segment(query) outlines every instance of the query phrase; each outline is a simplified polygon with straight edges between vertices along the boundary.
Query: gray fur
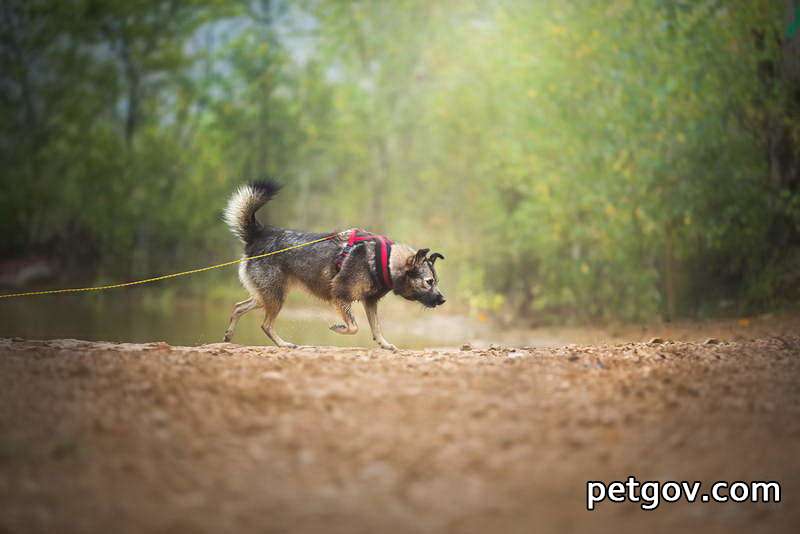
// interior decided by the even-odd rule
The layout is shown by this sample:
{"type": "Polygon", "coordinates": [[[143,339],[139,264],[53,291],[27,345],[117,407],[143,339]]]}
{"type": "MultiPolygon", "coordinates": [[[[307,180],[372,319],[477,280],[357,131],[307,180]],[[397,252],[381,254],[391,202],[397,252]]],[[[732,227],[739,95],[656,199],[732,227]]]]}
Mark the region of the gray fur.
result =
{"type": "MultiPolygon", "coordinates": [[[[372,276],[375,260],[375,242],[366,242],[354,248],[338,272],[334,264],[347,237],[346,232],[341,232],[330,239],[263,258],[248,261],[240,265],[239,278],[252,297],[235,305],[224,341],[230,341],[239,318],[253,309],[261,308],[265,310],[264,332],[277,346],[293,347],[274,332],[273,325],[288,292],[294,286],[300,286],[315,296],[334,305],[341,317],[343,323],[330,326],[333,331],[343,334],[354,334],[359,330],[351,311],[352,302],[363,301],[374,338],[384,349],[397,349],[382,336],[377,313],[377,302],[387,293],[372,276]]],[[[324,238],[330,234],[305,232],[261,225],[255,217],[255,212],[275,194],[279,186],[272,182],[258,182],[239,188],[231,198],[225,211],[225,220],[234,234],[245,243],[245,256],[250,257],[324,238]]],[[[430,308],[443,304],[445,299],[439,291],[432,261],[426,257],[427,248],[417,251],[405,245],[395,244],[390,263],[390,275],[394,284],[393,292],[407,299],[419,301],[430,308]]]]}

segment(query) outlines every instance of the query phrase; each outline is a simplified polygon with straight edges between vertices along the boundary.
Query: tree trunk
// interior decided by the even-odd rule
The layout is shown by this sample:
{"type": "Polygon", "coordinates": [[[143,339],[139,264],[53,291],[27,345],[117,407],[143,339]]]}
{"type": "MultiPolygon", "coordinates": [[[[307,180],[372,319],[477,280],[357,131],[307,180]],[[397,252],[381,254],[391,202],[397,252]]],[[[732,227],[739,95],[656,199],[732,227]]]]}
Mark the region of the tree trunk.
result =
{"type": "Polygon", "coordinates": [[[800,155],[790,125],[800,123],[800,117],[794,109],[800,108],[800,32],[794,28],[800,21],[795,20],[798,15],[798,0],[786,0],[785,34],[781,40],[781,55],[777,69],[773,64],[762,65],[761,72],[762,81],[769,86],[779,85],[786,100],[783,106],[783,112],[773,115],[767,119],[767,136],[768,158],[771,182],[776,188],[800,189],[800,155]]]}
{"type": "Polygon", "coordinates": [[[128,88],[126,117],[125,118],[125,139],[128,146],[132,144],[133,137],[138,124],[140,96],[140,77],[139,72],[131,53],[129,40],[123,30],[121,38],[121,48],[120,53],[127,82],[128,88]]]}
{"type": "Polygon", "coordinates": [[[666,305],[665,314],[665,319],[668,323],[675,318],[676,314],[677,291],[676,290],[676,273],[674,223],[670,221],[666,225],[665,238],[664,263],[664,284],[666,305]]]}

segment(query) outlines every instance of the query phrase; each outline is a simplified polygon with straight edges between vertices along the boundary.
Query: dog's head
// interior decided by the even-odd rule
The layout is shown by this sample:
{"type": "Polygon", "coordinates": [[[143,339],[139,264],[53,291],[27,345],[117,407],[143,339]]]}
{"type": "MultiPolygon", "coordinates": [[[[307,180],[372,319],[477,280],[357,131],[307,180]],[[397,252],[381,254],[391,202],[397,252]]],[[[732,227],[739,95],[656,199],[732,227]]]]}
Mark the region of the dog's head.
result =
{"type": "Polygon", "coordinates": [[[444,256],[438,253],[434,253],[428,256],[429,249],[423,248],[408,256],[401,268],[402,273],[395,281],[394,292],[399,295],[409,300],[417,301],[430,308],[445,304],[445,298],[438,288],[438,278],[434,266],[437,259],[444,259],[444,256]]]}

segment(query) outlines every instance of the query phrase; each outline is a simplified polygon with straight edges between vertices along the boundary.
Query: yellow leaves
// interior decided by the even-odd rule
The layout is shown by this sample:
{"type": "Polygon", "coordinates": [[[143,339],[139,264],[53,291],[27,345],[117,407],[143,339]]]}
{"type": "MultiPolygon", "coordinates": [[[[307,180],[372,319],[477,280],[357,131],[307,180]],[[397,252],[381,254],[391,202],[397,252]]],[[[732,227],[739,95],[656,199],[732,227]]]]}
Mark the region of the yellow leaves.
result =
{"type": "Polygon", "coordinates": [[[626,178],[630,179],[634,176],[633,172],[635,163],[631,158],[631,154],[626,149],[622,149],[617,157],[612,164],[611,169],[614,173],[622,174],[626,178]]]}
{"type": "Polygon", "coordinates": [[[306,128],[306,135],[308,136],[309,140],[316,140],[319,134],[317,127],[313,124],[309,124],[306,128]]]}
{"type": "Polygon", "coordinates": [[[589,265],[585,262],[582,262],[580,266],[580,270],[582,274],[587,275],[585,274],[589,274],[590,270],[590,269],[589,265]]]}
{"type": "Polygon", "coordinates": [[[550,198],[550,190],[549,185],[545,183],[540,181],[535,184],[534,189],[536,195],[542,199],[546,200],[550,198]]]}
{"type": "Polygon", "coordinates": [[[500,6],[496,6],[493,17],[497,24],[501,26],[509,23],[510,19],[506,8],[500,6]]]}
{"type": "Polygon", "coordinates": [[[559,37],[565,35],[567,31],[566,27],[561,25],[555,24],[551,24],[548,29],[549,33],[555,37],[559,37]]]}
{"type": "Polygon", "coordinates": [[[584,43],[575,51],[574,56],[577,59],[581,59],[587,56],[593,52],[594,48],[585,43],[584,43]]]}
{"type": "Polygon", "coordinates": [[[660,99],[655,96],[654,96],[650,98],[651,109],[656,110],[660,109],[661,105],[660,99]]]}
{"type": "Polygon", "coordinates": [[[613,205],[609,203],[605,205],[605,214],[610,218],[614,218],[617,213],[617,210],[614,205],[613,205]]]}
{"type": "Polygon", "coordinates": [[[483,291],[470,295],[469,300],[470,308],[477,320],[481,322],[488,322],[490,318],[487,312],[495,312],[501,309],[504,305],[506,300],[504,296],[497,293],[483,291]]]}
{"type": "Polygon", "coordinates": [[[641,225],[641,229],[644,234],[648,236],[653,234],[657,231],[657,227],[655,223],[641,207],[637,206],[634,210],[634,217],[639,221],[641,225]]]}
{"type": "Polygon", "coordinates": [[[334,97],[333,104],[334,102],[334,109],[339,110],[343,110],[348,103],[346,96],[340,92],[337,92],[334,97]]]}
{"type": "Polygon", "coordinates": [[[610,3],[607,8],[605,14],[606,18],[618,18],[622,14],[631,9],[632,5],[631,0],[617,0],[617,1],[610,3]]]}
{"type": "Polygon", "coordinates": [[[624,167],[626,161],[628,157],[628,150],[622,149],[612,165],[612,170],[615,172],[620,172],[624,167]]]}
{"type": "Polygon", "coordinates": [[[529,64],[534,65],[540,62],[541,58],[537,54],[531,53],[527,53],[520,56],[520,62],[524,64],[529,64]]]}
{"type": "Polygon", "coordinates": [[[527,96],[530,100],[534,100],[536,97],[538,93],[533,89],[529,89],[527,92],[527,96]]]}
{"type": "Polygon", "coordinates": [[[562,236],[562,228],[561,224],[557,221],[552,222],[552,237],[555,242],[557,242],[561,240],[562,236]]]}

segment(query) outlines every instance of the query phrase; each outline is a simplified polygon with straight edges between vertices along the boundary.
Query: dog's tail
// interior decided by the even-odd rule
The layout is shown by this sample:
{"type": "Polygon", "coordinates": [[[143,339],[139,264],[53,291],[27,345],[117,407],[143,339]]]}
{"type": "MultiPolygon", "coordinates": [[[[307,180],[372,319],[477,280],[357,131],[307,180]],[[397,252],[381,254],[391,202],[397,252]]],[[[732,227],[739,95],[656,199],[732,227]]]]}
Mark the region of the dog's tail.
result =
{"type": "Polygon", "coordinates": [[[223,215],[224,220],[234,235],[246,244],[252,241],[264,229],[254,215],[263,205],[274,197],[280,189],[282,185],[270,180],[252,182],[241,186],[235,192],[229,200],[223,215]]]}

